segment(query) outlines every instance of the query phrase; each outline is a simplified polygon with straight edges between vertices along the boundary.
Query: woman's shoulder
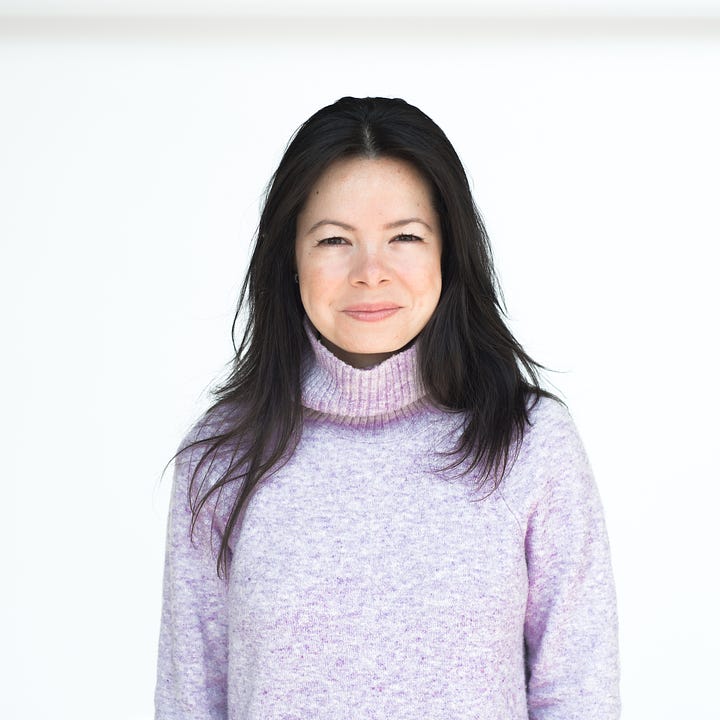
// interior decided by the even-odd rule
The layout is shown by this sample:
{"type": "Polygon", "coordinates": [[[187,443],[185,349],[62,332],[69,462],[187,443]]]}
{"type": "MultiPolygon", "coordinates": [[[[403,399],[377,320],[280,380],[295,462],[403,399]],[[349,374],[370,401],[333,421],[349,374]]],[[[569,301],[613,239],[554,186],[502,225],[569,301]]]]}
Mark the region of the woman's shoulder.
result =
{"type": "Polygon", "coordinates": [[[568,408],[564,403],[555,397],[543,395],[533,399],[528,409],[528,422],[524,436],[524,442],[545,443],[554,440],[559,440],[577,434],[576,426],[568,408]]]}
{"type": "MultiPolygon", "coordinates": [[[[214,405],[200,416],[189,428],[180,443],[174,459],[175,465],[173,476],[174,502],[187,511],[189,498],[194,497],[195,501],[218,482],[230,467],[237,453],[234,441],[234,430],[238,416],[237,408],[228,403],[214,405]]],[[[224,517],[232,503],[232,491],[235,486],[229,486],[218,495],[217,500],[205,506],[213,523],[220,517],[224,517]]]]}
{"type": "Polygon", "coordinates": [[[226,467],[233,453],[235,430],[239,416],[238,407],[228,402],[216,404],[202,414],[186,431],[176,451],[176,475],[185,476],[192,476],[202,469],[209,470],[214,475],[226,467]]]}
{"type": "Polygon", "coordinates": [[[232,402],[215,403],[193,422],[182,438],[178,450],[195,446],[206,446],[214,440],[225,435],[233,430],[240,416],[238,406],[232,402]]]}
{"type": "Polygon", "coordinates": [[[542,396],[529,409],[529,420],[512,466],[501,485],[507,499],[513,498],[513,504],[531,505],[541,497],[554,489],[561,487],[578,489],[592,481],[592,474],[586,452],[571,413],[563,403],[552,397],[542,396]]]}

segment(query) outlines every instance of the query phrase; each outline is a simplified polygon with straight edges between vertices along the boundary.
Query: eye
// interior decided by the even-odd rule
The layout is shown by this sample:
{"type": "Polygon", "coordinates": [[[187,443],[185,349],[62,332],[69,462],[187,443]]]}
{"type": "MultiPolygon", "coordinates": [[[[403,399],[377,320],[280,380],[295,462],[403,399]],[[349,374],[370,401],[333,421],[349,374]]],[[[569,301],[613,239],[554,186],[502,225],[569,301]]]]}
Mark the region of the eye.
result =
{"type": "Polygon", "coordinates": [[[322,239],[317,242],[317,245],[321,245],[332,246],[345,244],[347,242],[344,238],[336,236],[331,237],[322,239]]]}
{"type": "Polygon", "coordinates": [[[419,236],[412,234],[407,234],[403,233],[394,237],[392,240],[395,241],[406,242],[423,241],[419,236]]]}

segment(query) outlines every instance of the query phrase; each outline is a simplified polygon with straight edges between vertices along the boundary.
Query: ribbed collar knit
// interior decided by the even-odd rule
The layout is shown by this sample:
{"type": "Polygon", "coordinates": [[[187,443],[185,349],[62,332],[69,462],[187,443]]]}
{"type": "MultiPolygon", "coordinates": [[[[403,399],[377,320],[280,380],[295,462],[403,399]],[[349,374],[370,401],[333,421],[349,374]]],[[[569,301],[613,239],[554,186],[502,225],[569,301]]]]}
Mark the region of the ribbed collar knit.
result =
{"type": "Polygon", "coordinates": [[[306,322],[306,329],[311,348],[311,355],[306,360],[303,384],[303,406],[322,414],[331,416],[345,424],[360,425],[374,424],[375,420],[383,421],[407,415],[417,408],[418,404],[427,394],[420,377],[416,348],[414,344],[407,349],[394,355],[375,366],[363,369],[353,367],[342,361],[320,343],[313,328],[306,322]]]}

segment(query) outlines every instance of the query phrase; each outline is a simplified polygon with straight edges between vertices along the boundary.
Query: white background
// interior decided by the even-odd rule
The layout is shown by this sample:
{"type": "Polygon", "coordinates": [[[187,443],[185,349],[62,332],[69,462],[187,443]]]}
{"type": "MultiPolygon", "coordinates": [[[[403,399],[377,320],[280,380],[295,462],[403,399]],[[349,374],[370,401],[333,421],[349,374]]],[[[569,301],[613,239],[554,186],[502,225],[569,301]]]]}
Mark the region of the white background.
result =
{"type": "Polygon", "coordinates": [[[151,719],[169,475],[160,476],[183,433],[207,402],[206,391],[231,357],[230,324],[264,187],[295,127],[318,108],[346,94],[400,96],[421,107],[444,128],[467,167],[495,249],[512,328],[533,356],[556,371],[547,378],[564,394],[590,453],[605,504],[619,597],[625,719],[716,719],[719,628],[717,414],[717,247],[720,240],[720,8],[713,2],[438,3],[371,2],[332,16],[330,3],[144,2],[27,2],[0,2],[0,210],[2,340],[1,621],[0,717],[12,719],[151,719]]]}

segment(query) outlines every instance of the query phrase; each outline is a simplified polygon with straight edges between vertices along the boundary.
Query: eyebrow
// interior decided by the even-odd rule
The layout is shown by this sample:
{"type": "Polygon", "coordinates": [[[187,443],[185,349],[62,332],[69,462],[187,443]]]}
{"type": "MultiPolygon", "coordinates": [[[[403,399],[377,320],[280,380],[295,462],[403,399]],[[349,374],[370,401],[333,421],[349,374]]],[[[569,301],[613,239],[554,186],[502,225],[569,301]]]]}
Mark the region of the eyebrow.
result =
{"type": "MultiPolygon", "coordinates": [[[[384,225],[382,229],[393,229],[413,223],[418,223],[423,225],[432,231],[432,227],[425,221],[418,217],[412,217],[391,222],[384,225]]],[[[348,231],[355,231],[356,228],[346,223],[340,221],[329,219],[324,219],[315,223],[307,232],[308,235],[323,225],[331,225],[336,226],[348,231]]]]}

